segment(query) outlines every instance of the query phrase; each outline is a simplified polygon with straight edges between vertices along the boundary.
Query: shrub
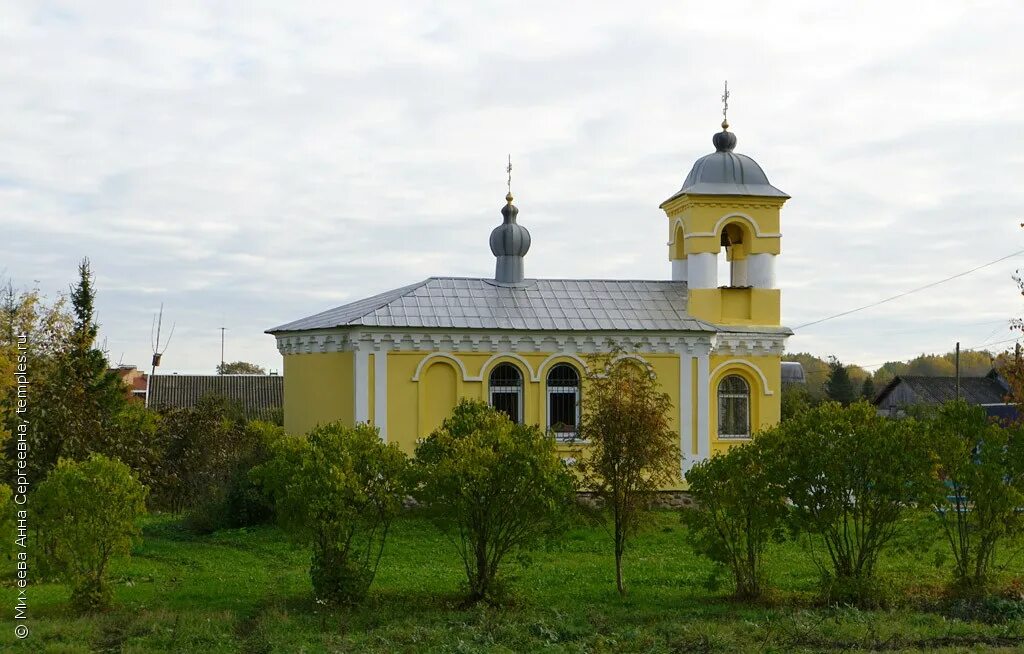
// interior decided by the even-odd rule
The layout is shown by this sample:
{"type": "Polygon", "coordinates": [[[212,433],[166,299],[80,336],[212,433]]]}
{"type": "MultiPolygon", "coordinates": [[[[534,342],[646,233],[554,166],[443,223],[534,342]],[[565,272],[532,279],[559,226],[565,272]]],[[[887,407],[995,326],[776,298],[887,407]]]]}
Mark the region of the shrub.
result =
{"type": "MultiPolygon", "coordinates": [[[[825,563],[814,557],[825,575],[824,592],[829,601],[854,601],[863,605],[877,602],[872,581],[879,554],[896,538],[916,502],[929,497],[932,484],[932,459],[924,430],[914,420],[890,420],[879,416],[871,405],[862,401],[845,408],[831,401],[793,417],[790,421],[761,436],[762,443],[778,466],[779,481],[793,506],[789,514],[793,530],[822,539],[828,559],[825,563]]],[[[816,542],[812,538],[806,541],[809,546],[816,542]]]]}
{"type": "Polygon", "coordinates": [[[153,480],[153,502],[156,507],[175,512],[197,513],[190,520],[197,525],[210,524],[210,529],[225,525],[214,513],[222,504],[232,477],[236,475],[239,461],[247,456],[253,446],[254,433],[248,430],[243,411],[238,403],[219,396],[203,397],[194,407],[179,409],[162,409],[158,439],[162,455],[161,466],[153,480]]]}
{"type": "Polygon", "coordinates": [[[63,458],[38,487],[32,498],[36,519],[50,559],[49,563],[72,587],[72,604],[79,611],[104,609],[110,606],[112,594],[106,580],[107,566],[114,555],[128,555],[133,544],[141,534],[136,522],[145,512],[146,489],[133,475],[129,467],[117,460],[94,454],[84,461],[76,463],[63,458]]]}
{"type": "Polygon", "coordinates": [[[580,439],[589,443],[581,448],[579,459],[583,486],[597,496],[604,511],[610,517],[616,569],[616,585],[619,593],[624,595],[626,591],[623,577],[622,560],[628,542],[639,526],[657,491],[680,480],[681,464],[678,432],[673,429],[670,417],[672,402],[651,372],[631,359],[623,358],[621,350],[613,349],[609,354],[591,356],[588,364],[586,392],[583,397],[581,418],[578,433],[580,439]]]}
{"type": "Polygon", "coordinates": [[[6,558],[10,558],[13,552],[16,537],[15,526],[15,517],[16,507],[13,500],[13,496],[11,488],[5,484],[0,483],[0,541],[0,553],[6,558]]]}
{"type": "Polygon", "coordinates": [[[970,406],[961,401],[944,405],[930,423],[929,435],[934,444],[939,464],[939,480],[935,500],[936,513],[953,556],[955,584],[960,591],[971,594],[983,592],[989,584],[997,544],[1024,531],[1024,514],[1019,510],[1024,504],[1024,436],[1019,427],[1005,429],[989,421],[983,408],[970,406]]]}
{"type": "Polygon", "coordinates": [[[764,586],[762,558],[768,542],[782,540],[784,520],[787,512],[782,486],[769,458],[771,453],[762,446],[759,435],[753,442],[730,448],[727,452],[698,463],[685,474],[696,503],[695,508],[683,511],[682,518],[689,528],[687,537],[698,552],[729,568],[735,581],[737,597],[754,598],[761,596],[764,586]]]}
{"type": "Polygon", "coordinates": [[[252,469],[270,460],[273,444],[285,437],[284,429],[269,423],[252,421],[238,427],[233,440],[234,448],[221,459],[224,468],[219,475],[210,475],[193,507],[186,512],[185,523],[190,530],[199,533],[210,533],[222,528],[235,528],[267,523],[273,520],[274,514],[273,503],[264,491],[248,475],[252,469]]]}
{"type": "Polygon", "coordinates": [[[435,521],[456,545],[467,575],[470,602],[494,598],[498,591],[499,565],[511,550],[528,548],[544,537],[558,533],[574,504],[574,477],[557,456],[553,439],[547,438],[537,427],[512,423],[505,414],[479,401],[462,400],[441,426],[417,446],[416,459],[420,481],[415,497],[426,506],[435,521]]]}
{"type": "Polygon", "coordinates": [[[271,444],[272,458],[252,471],[251,478],[264,487],[274,500],[278,521],[295,539],[312,545],[311,580],[317,599],[332,604],[352,604],[362,600],[371,586],[392,521],[400,510],[408,489],[408,460],[396,445],[382,443],[376,428],[363,424],[352,427],[334,423],[314,429],[307,437],[283,438],[271,444]]]}

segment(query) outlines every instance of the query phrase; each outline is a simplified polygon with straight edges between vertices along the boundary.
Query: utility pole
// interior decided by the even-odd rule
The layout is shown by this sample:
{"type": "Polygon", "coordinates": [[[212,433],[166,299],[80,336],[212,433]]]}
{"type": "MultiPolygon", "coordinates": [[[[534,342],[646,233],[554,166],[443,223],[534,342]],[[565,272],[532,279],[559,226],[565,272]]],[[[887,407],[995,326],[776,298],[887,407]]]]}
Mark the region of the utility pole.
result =
{"type": "Polygon", "coordinates": [[[960,342],[957,341],[955,351],[955,376],[956,380],[955,384],[956,390],[956,399],[959,400],[961,396],[960,385],[961,374],[960,373],[960,342]]]}
{"type": "Polygon", "coordinates": [[[224,357],[224,351],[225,333],[226,327],[220,327],[221,335],[221,353],[220,362],[221,370],[223,370],[225,362],[224,357]]]}

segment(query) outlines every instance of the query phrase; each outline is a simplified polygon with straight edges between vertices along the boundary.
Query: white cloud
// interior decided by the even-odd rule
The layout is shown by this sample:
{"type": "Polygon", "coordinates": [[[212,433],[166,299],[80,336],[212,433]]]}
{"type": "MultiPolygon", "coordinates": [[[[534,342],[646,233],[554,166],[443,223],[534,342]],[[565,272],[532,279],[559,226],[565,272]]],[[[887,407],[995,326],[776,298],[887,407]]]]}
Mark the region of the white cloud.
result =
{"type": "MultiPolygon", "coordinates": [[[[1021,249],[1024,87],[1019,42],[1024,15],[1016,3],[731,3],[644,3],[625,12],[621,3],[420,4],[274,3],[235,5],[97,2],[86,5],[14,2],[0,8],[0,200],[6,237],[0,269],[23,285],[36,280],[50,293],[66,289],[81,255],[89,255],[99,278],[101,322],[112,355],[140,364],[148,360],[150,317],[162,300],[179,328],[164,363],[169,370],[211,370],[219,358],[219,326],[229,326],[227,355],[281,367],[266,327],[434,274],[489,275],[494,263],[486,244],[504,196],[504,156],[511,151],[521,221],[534,233],[527,273],[539,276],[661,278],[668,276],[660,201],[675,191],[717,127],[721,79],[734,91],[729,114],[742,151],[753,156],[792,198],[784,210],[784,254],[779,263],[786,322],[794,325],[869,302],[1021,249]]],[[[867,364],[985,338],[999,318],[1021,314],[1020,298],[1008,276],[1019,263],[1011,260],[944,286],[800,333],[790,346],[867,364]]]]}

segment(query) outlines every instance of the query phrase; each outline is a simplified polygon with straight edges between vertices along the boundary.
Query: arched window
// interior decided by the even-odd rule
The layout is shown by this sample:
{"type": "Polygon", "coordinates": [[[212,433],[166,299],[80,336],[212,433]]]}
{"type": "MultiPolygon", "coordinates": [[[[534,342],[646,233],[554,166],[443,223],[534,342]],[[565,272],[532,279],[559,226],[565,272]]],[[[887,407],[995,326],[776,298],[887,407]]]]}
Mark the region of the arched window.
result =
{"type": "Polygon", "coordinates": [[[493,369],[490,375],[490,402],[493,407],[507,414],[513,422],[522,422],[522,408],[523,378],[518,368],[508,363],[501,363],[493,369]]]}
{"type": "Polygon", "coordinates": [[[576,369],[569,364],[561,363],[552,367],[547,376],[548,420],[548,426],[555,435],[558,440],[571,440],[576,436],[579,413],[580,377],[576,369]]]}
{"type": "Polygon", "coordinates": [[[750,438],[750,389],[748,383],[741,377],[737,375],[730,375],[721,380],[718,387],[718,434],[720,438],[750,438]]]}

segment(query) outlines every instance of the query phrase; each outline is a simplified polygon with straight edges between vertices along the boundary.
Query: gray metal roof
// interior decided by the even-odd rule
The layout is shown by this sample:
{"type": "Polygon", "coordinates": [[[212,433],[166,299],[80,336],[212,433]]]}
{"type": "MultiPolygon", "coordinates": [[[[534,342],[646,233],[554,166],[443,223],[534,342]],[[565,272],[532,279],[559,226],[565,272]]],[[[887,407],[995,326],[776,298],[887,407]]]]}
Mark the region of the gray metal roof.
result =
{"type": "Polygon", "coordinates": [[[771,185],[761,167],[751,158],[745,155],[729,152],[714,152],[697,160],[679,191],[669,198],[666,202],[685,194],[750,196],[790,198],[787,194],[771,185]]]}
{"type": "Polygon", "coordinates": [[[277,375],[188,375],[170,374],[150,376],[148,405],[154,408],[189,408],[195,406],[204,397],[217,396],[238,402],[248,418],[274,418],[274,412],[283,407],[283,376],[277,375]]]}
{"type": "Polygon", "coordinates": [[[505,285],[483,278],[432,277],[422,282],[390,291],[267,330],[270,334],[353,326],[423,328],[463,328],[584,331],[645,330],[687,331],[717,331],[717,327],[687,315],[687,286],[685,282],[662,281],[529,279],[518,285],[505,285]]]}
{"type": "MultiPolygon", "coordinates": [[[[787,194],[771,185],[759,164],[748,156],[732,152],[736,142],[735,134],[724,130],[714,135],[713,141],[716,147],[716,152],[703,156],[696,161],[679,191],[665,201],[666,203],[684,194],[772,197],[789,198],[787,194]]],[[[728,125],[723,122],[723,128],[728,125]]]]}

